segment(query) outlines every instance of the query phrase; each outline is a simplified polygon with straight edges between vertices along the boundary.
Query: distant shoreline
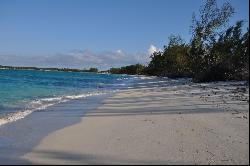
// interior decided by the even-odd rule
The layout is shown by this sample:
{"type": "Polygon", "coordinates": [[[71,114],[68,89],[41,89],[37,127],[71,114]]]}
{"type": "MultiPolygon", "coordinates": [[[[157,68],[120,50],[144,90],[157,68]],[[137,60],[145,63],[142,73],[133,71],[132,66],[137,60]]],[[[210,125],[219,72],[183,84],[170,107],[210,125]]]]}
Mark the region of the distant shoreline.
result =
{"type": "Polygon", "coordinates": [[[12,66],[4,66],[0,65],[0,70],[2,69],[17,70],[29,70],[44,71],[56,71],[71,72],[85,72],[100,73],[108,73],[108,71],[101,71],[95,70],[95,71],[91,69],[95,69],[94,68],[86,69],[81,69],[65,68],[51,68],[35,67],[28,67],[12,66]]]}

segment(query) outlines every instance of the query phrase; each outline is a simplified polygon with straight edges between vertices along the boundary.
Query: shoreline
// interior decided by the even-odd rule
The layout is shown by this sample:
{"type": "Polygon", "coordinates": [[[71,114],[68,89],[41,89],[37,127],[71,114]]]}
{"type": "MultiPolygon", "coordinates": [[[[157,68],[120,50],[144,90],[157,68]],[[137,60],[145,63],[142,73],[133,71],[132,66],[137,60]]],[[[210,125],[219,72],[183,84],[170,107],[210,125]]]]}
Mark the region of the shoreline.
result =
{"type": "Polygon", "coordinates": [[[98,108],[87,113],[81,119],[79,123],[69,126],[51,133],[40,141],[41,142],[28,153],[21,158],[35,164],[249,164],[249,94],[249,87],[243,92],[239,92],[243,86],[238,82],[229,83],[227,82],[201,84],[185,83],[181,83],[175,86],[168,84],[170,80],[155,78],[151,78],[142,80],[132,87],[130,87],[126,90],[122,90],[113,96],[106,98],[98,108]]]}
{"type": "Polygon", "coordinates": [[[31,164],[30,162],[20,158],[25,154],[29,152],[35,146],[45,137],[50,133],[74,124],[80,122],[81,118],[85,113],[94,109],[98,107],[102,102],[105,98],[113,94],[113,93],[86,97],[87,98],[73,99],[66,102],[60,103],[32,113],[22,119],[9,123],[0,126],[0,164],[31,164]]]}
{"type": "Polygon", "coordinates": [[[35,99],[28,102],[23,107],[23,108],[16,110],[18,111],[6,113],[2,115],[0,113],[0,126],[10,123],[15,122],[19,120],[23,119],[29,115],[37,111],[43,110],[50,109],[50,107],[55,106],[59,104],[63,104],[64,103],[69,102],[72,100],[83,100],[88,97],[103,95],[105,95],[115,93],[114,89],[113,91],[109,90],[110,91],[100,91],[94,92],[96,91],[90,92],[74,95],[64,95],[51,97],[35,99]]]}

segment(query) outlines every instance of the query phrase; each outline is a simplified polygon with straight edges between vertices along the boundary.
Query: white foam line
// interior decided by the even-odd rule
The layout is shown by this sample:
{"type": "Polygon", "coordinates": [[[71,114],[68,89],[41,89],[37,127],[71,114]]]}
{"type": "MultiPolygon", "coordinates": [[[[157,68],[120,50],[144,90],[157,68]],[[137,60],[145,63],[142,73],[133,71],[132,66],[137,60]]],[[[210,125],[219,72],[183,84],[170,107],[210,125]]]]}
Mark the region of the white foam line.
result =
{"type": "Polygon", "coordinates": [[[34,112],[39,110],[43,110],[47,108],[56,104],[63,103],[71,100],[76,99],[84,98],[92,96],[103,95],[108,93],[117,92],[117,90],[113,90],[115,91],[102,92],[98,92],[83,94],[78,95],[66,96],[50,98],[41,99],[30,102],[30,104],[32,108],[26,110],[13,113],[9,113],[9,114],[1,118],[0,119],[0,126],[5,124],[13,122],[24,118],[30,114],[34,112]],[[50,102],[48,103],[43,103],[45,102],[50,102]]]}

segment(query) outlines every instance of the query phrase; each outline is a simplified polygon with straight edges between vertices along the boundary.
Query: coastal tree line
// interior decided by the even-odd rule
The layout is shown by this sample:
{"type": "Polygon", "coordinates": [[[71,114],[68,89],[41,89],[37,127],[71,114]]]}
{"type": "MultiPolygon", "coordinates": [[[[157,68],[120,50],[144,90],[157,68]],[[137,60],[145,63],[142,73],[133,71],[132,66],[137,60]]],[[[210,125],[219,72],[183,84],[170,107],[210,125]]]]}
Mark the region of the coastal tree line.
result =
{"type": "MultiPolygon", "coordinates": [[[[249,28],[244,31],[244,21],[242,20],[237,21],[234,25],[228,26],[228,22],[234,13],[234,9],[231,4],[226,2],[219,8],[215,0],[206,0],[200,8],[198,15],[193,14],[191,26],[190,25],[191,38],[189,42],[185,42],[180,35],[173,35],[169,36],[169,42],[163,46],[163,51],[154,52],[150,57],[151,59],[148,65],[137,64],[118,68],[111,68],[107,71],[99,71],[104,73],[108,72],[114,74],[146,75],[153,76],[176,78],[181,77],[191,77],[194,81],[199,82],[235,80],[245,80],[249,81],[249,28]]],[[[18,67],[6,66],[0,66],[0,68],[22,70],[44,70],[59,71],[82,72],[92,72],[96,73],[99,72],[97,68],[81,69],[57,68],[18,67]]]]}
{"type": "Polygon", "coordinates": [[[200,8],[198,15],[193,14],[192,23],[190,28],[192,35],[190,42],[186,43],[179,35],[171,35],[169,38],[169,43],[163,47],[163,51],[154,52],[151,56],[151,60],[147,66],[139,64],[127,66],[119,68],[111,68],[109,73],[122,74],[140,74],[174,78],[181,77],[192,77],[194,81],[201,82],[224,80],[249,80],[249,28],[244,32],[243,28],[244,24],[243,20],[236,21],[235,25],[227,26],[230,19],[234,13],[234,9],[229,3],[225,3],[220,7],[217,6],[216,0],[207,0],[200,8]]]}
{"type": "Polygon", "coordinates": [[[31,67],[26,67],[10,66],[4,66],[0,65],[0,69],[4,69],[17,70],[31,70],[46,71],[56,71],[71,72],[90,72],[97,73],[98,71],[98,69],[97,68],[81,69],[64,68],[47,68],[31,67]]]}

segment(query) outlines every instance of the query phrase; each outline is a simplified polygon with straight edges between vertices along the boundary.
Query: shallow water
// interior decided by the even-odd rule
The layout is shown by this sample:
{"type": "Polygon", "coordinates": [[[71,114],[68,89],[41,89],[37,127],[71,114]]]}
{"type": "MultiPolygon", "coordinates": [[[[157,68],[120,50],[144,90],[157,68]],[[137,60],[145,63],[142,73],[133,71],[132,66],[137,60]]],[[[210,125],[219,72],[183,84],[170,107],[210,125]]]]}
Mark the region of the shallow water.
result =
{"type": "Polygon", "coordinates": [[[63,128],[80,122],[85,113],[94,109],[101,105],[103,100],[111,95],[113,94],[108,94],[88,97],[83,99],[75,99],[62,103],[56,104],[52,106],[42,110],[36,111],[25,118],[17,121],[0,126],[0,164],[32,164],[27,161],[22,159],[21,157],[28,152],[35,146],[45,137],[50,133],[63,128]]]}
{"type": "Polygon", "coordinates": [[[36,71],[0,70],[0,164],[31,164],[27,161],[20,158],[28,152],[46,136],[52,132],[79,122],[86,112],[93,110],[99,106],[105,98],[114,94],[118,89],[123,89],[132,84],[136,78],[130,76],[87,73],[49,72],[36,71]]]}
{"type": "Polygon", "coordinates": [[[15,121],[25,117],[31,113],[38,110],[44,109],[55,104],[68,101],[73,99],[84,98],[86,97],[109,93],[114,91],[125,87],[131,81],[132,77],[124,75],[98,74],[93,73],[71,72],[45,71],[25,70],[0,70],[0,125],[15,121]]]}

